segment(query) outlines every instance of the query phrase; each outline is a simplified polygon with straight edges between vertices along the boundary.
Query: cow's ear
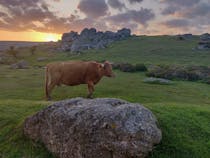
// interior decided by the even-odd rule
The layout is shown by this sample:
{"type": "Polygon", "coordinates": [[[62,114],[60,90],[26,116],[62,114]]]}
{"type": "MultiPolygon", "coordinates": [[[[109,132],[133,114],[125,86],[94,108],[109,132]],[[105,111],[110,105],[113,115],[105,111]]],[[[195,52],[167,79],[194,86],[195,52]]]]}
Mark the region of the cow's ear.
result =
{"type": "Polygon", "coordinates": [[[109,61],[105,61],[104,64],[109,64],[109,61]]]}

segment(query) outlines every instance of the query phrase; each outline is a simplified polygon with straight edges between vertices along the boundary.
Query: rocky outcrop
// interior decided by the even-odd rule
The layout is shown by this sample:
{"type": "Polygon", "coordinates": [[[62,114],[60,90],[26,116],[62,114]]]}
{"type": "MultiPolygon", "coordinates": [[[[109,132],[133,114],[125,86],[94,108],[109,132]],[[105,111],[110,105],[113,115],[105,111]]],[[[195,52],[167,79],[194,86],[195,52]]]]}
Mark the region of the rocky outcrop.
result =
{"type": "Polygon", "coordinates": [[[197,48],[200,50],[209,50],[210,48],[210,34],[206,33],[204,35],[203,33],[200,37],[200,42],[199,40],[197,48]]]}
{"type": "Polygon", "coordinates": [[[131,36],[131,32],[130,29],[123,28],[123,29],[116,31],[118,32],[113,32],[109,31],[103,32],[98,31],[94,28],[89,28],[91,29],[86,28],[79,34],[76,32],[72,31],[69,33],[64,33],[62,37],[61,44],[62,42],[61,46],[62,50],[66,51],[77,52],[81,52],[85,50],[92,49],[102,49],[106,47],[112,42],[121,40],[126,39],[131,36]]]}
{"type": "Polygon", "coordinates": [[[178,35],[176,36],[177,40],[185,40],[190,39],[194,36],[191,34],[181,34],[183,35],[178,35]]]}
{"type": "Polygon", "coordinates": [[[157,120],[151,111],[139,104],[134,104],[123,100],[106,98],[96,99],[88,99],[77,98],[58,102],[57,102],[25,120],[24,127],[24,134],[28,137],[34,140],[43,142],[50,151],[60,158],[134,158],[141,158],[146,157],[150,151],[152,151],[154,145],[159,143],[161,139],[161,132],[157,125],[157,120]]]}

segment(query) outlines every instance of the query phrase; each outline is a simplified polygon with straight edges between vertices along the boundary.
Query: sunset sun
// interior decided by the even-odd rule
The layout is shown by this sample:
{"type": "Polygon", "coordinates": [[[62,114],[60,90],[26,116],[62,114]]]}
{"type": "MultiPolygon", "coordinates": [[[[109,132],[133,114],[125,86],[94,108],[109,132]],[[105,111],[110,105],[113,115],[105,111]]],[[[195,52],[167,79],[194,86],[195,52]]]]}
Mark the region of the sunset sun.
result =
{"type": "Polygon", "coordinates": [[[55,42],[59,40],[60,39],[60,35],[56,34],[46,34],[44,37],[44,41],[48,41],[47,42],[51,41],[55,42]]]}

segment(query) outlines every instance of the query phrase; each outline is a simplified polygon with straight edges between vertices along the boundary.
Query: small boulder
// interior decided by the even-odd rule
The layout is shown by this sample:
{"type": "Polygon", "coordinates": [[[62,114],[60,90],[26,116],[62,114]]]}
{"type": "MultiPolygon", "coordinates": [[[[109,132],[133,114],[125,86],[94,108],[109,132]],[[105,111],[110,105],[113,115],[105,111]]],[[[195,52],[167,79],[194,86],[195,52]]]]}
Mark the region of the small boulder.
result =
{"type": "Polygon", "coordinates": [[[29,68],[29,66],[28,62],[27,62],[23,60],[20,61],[14,64],[10,65],[10,68],[13,69],[25,69],[29,68]]]}
{"type": "Polygon", "coordinates": [[[170,80],[165,79],[161,78],[157,78],[151,77],[149,78],[145,78],[144,81],[146,83],[152,84],[156,84],[167,85],[172,84],[172,81],[170,80]]]}
{"type": "Polygon", "coordinates": [[[197,49],[202,50],[206,50],[210,49],[210,39],[209,41],[205,40],[203,41],[198,42],[198,44],[197,49]]]}
{"type": "Polygon", "coordinates": [[[143,158],[147,156],[150,151],[152,151],[154,145],[159,143],[162,136],[161,131],[157,126],[157,120],[151,111],[139,104],[134,104],[123,100],[107,98],[93,99],[88,99],[76,98],[74,99],[66,100],[54,103],[36,114],[26,119],[24,123],[24,134],[28,137],[34,140],[43,142],[47,148],[59,158],[135,158],[143,158]]]}
{"type": "Polygon", "coordinates": [[[206,33],[204,35],[203,33],[200,37],[200,41],[198,43],[197,49],[200,50],[209,50],[210,48],[210,34],[206,33]]]}
{"type": "Polygon", "coordinates": [[[46,61],[48,59],[45,57],[40,57],[38,58],[37,59],[38,62],[46,61]]]}

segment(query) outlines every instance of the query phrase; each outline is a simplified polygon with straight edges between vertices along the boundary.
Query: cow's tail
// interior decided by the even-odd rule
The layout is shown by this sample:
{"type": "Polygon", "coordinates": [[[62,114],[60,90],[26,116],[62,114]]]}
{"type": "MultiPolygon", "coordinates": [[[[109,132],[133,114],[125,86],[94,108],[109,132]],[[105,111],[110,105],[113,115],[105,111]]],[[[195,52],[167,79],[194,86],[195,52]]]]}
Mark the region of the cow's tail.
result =
{"type": "Polygon", "coordinates": [[[49,74],[49,71],[47,66],[46,65],[45,72],[45,96],[48,101],[49,95],[48,88],[49,76],[48,78],[49,74]]]}

